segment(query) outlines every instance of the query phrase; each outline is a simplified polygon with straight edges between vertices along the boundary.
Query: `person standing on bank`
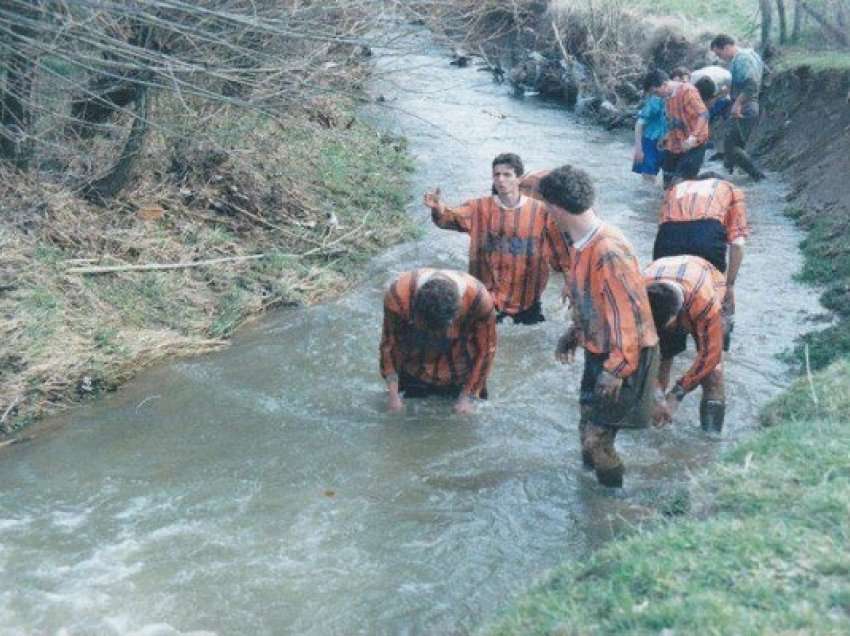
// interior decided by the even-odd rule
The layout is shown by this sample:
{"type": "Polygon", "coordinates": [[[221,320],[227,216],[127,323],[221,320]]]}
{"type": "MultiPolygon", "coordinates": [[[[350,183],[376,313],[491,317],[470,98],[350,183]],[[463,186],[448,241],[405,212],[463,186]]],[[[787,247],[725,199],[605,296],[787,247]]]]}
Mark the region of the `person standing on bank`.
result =
{"type": "Polygon", "coordinates": [[[748,140],[757,123],[759,115],[759,96],[764,68],[764,64],[760,57],[754,50],[737,46],[735,40],[727,35],[719,34],[710,42],[710,49],[717,57],[730,64],[729,69],[731,76],[731,94],[730,123],[724,142],[724,165],[731,175],[737,165],[755,181],[759,181],[765,177],[764,173],[757,167],[745,149],[748,140]]]}
{"type": "Polygon", "coordinates": [[[674,179],[667,191],[659,214],[659,226],[653,248],[653,259],[682,255],[698,256],[708,261],[725,276],[725,295],[722,301],[724,325],[724,351],[729,351],[731,331],[734,325],[735,303],[735,285],[744,256],[746,239],[749,234],[744,193],[729,181],[712,177],[695,180],[682,180],[674,179]]]}
{"type": "Polygon", "coordinates": [[[486,384],[496,350],[496,314],[492,298],[481,282],[464,272],[424,268],[400,274],[390,285],[384,299],[384,321],[380,348],[380,372],[387,385],[389,411],[400,411],[403,407],[402,392],[406,398],[440,395],[456,398],[455,411],[464,415],[473,411],[473,399],[488,397],[486,384]]]}
{"type": "Polygon", "coordinates": [[[668,131],[664,139],[665,156],[662,166],[665,188],[673,178],[678,176],[686,179],[695,178],[698,174],[705,158],[706,144],[709,138],[709,128],[707,108],[698,91],[692,84],[670,80],[666,73],[659,69],[654,69],[645,76],[643,86],[645,91],[656,95],[664,99],[668,131]]]}
{"type": "Polygon", "coordinates": [[[695,256],[675,256],[655,260],[643,271],[655,326],[660,339],[661,362],[659,370],[654,419],[657,425],[669,423],[683,398],[698,385],[703,387],[700,409],[700,422],[704,431],[718,433],[722,431],[725,415],[725,392],[722,362],[724,334],[722,311],[725,282],[723,275],[707,261],[695,256]],[[674,357],[686,349],[688,334],[693,337],[697,348],[697,356],[689,369],[666,394],[674,357]]]}
{"type": "Polygon", "coordinates": [[[632,247],[618,229],[602,221],[592,209],[595,193],[590,178],[585,171],[566,165],[554,170],[540,181],[540,194],[552,207],[560,225],[572,239],[572,258],[568,286],[574,321],[559,340],[555,358],[562,363],[572,362],[579,345],[585,349],[583,378],[581,382],[579,427],[583,464],[594,469],[599,483],[609,487],[622,487],[625,468],[614,447],[615,438],[620,428],[639,428],[648,426],[653,403],[652,399],[658,363],[657,338],[644,282],[632,247]]]}
{"type": "Polygon", "coordinates": [[[470,234],[469,264],[468,272],[482,282],[493,297],[500,321],[509,315],[515,323],[534,324],[544,320],[540,300],[549,277],[549,267],[564,272],[569,269],[569,254],[567,242],[555,222],[547,205],[538,199],[521,195],[519,186],[524,170],[521,159],[513,153],[499,154],[492,162],[493,195],[468,201],[455,208],[449,207],[442,201],[439,188],[424,195],[423,203],[431,209],[433,222],[439,227],[470,234]]]}

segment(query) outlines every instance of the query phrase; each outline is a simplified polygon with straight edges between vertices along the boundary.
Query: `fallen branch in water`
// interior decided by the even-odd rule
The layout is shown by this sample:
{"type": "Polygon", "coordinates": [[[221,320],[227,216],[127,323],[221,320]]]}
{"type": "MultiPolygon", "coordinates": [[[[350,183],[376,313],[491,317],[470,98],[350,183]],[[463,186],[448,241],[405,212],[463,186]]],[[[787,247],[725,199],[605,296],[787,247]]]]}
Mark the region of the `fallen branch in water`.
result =
{"type": "Polygon", "coordinates": [[[231,262],[235,262],[260,259],[265,257],[265,254],[255,254],[242,256],[226,257],[196,261],[177,263],[157,263],[138,265],[106,266],[75,267],[68,269],[66,273],[71,274],[88,274],[111,273],[133,271],[143,271],[166,270],[182,269],[231,262]]]}

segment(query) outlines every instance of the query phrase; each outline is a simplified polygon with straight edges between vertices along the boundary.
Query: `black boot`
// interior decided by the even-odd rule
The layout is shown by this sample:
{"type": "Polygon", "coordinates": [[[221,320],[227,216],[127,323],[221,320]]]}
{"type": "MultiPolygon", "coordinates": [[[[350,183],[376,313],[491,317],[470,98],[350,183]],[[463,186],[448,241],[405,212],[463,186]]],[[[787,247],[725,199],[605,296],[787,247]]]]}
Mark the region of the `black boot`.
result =
{"type": "Polygon", "coordinates": [[[702,430],[711,433],[720,433],[723,428],[725,416],[725,402],[720,400],[702,400],[700,404],[700,419],[702,430]]]}
{"type": "Polygon", "coordinates": [[[596,476],[599,483],[604,486],[611,488],[623,488],[624,465],[620,464],[615,466],[607,468],[596,468],[596,476]]]}

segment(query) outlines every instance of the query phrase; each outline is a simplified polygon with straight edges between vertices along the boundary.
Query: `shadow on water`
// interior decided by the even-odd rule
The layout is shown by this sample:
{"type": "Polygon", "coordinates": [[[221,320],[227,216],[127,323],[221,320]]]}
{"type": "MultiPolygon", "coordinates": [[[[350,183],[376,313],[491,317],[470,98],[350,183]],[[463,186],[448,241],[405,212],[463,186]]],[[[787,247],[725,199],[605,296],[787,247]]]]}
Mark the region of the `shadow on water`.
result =
{"type": "MultiPolygon", "coordinates": [[[[447,401],[414,401],[400,418],[385,414],[383,387],[376,370],[383,286],[397,272],[424,265],[465,268],[467,238],[430,228],[424,240],[399,246],[374,261],[363,286],[336,302],[303,310],[278,312],[241,334],[228,351],[153,369],[116,394],[63,418],[71,423],[5,456],[0,464],[0,632],[98,634],[255,633],[259,634],[465,633],[546,568],[600,544],[650,514],[653,500],[679,487],[720,450],[755,427],[758,407],[788,382],[776,355],[795,337],[815,295],[791,281],[800,264],[796,232],[781,216],[784,186],[771,180],[746,188],[753,233],[738,286],[739,312],[728,368],[728,430],[721,441],[705,439],[697,425],[698,398],[689,397],[669,430],[626,433],[617,441],[628,467],[625,491],[608,493],[580,468],[575,427],[580,366],[559,367],[551,352],[565,324],[555,277],[544,298],[545,323],[532,328],[501,325],[496,366],[490,383],[492,398],[471,418],[454,417],[447,401]]],[[[649,256],[660,194],[630,173],[628,140],[591,128],[552,104],[514,99],[473,69],[451,68],[436,50],[381,61],[388,82],[377,89],[388,99],[376,118],[408,139],[417,163],[410,212],[427,225],[428,216],[418,203],[422,191],[438,184],[452,202],[488,192],[490,161],[498,152],[519,151],[530,170],[572,162],[590,171],[599,189],[597,211],[631,237],[644,263],[649,256]]]]}

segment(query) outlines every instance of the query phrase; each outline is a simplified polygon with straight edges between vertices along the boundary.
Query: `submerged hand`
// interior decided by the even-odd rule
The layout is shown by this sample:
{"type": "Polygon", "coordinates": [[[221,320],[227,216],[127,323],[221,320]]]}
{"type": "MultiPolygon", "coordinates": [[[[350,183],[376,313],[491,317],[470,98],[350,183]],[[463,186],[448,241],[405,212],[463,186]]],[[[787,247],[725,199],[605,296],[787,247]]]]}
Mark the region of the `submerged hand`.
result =
{"type": "Polygon", "coordinates": [[[472,400],[469,396],[462,394],[458,399],[454,406],[454,412],[461,415],[468,415],[474,413],[474,404],[472,400]]]}
{"type": "Polygon", "coordinates": [[[634,154],[634,162],[638,164],[643,163],[644,159],[644,153],[642,149],[643,148],[635,147],[634,154]]]}

